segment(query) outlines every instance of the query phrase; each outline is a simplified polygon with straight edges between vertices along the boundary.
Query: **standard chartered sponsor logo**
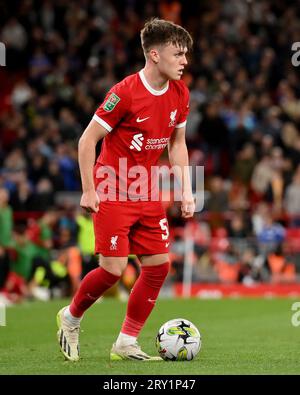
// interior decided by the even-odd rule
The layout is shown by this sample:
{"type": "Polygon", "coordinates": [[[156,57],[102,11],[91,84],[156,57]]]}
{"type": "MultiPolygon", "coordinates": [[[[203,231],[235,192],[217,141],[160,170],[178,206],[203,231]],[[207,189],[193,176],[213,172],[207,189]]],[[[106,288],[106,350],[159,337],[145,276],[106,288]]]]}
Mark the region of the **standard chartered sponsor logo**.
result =
{"type": "Polygon", "coordinates": [[[169,139],[169,137],[165,138],[157,139],[147,139],[147,143],[145,147],[146,150],[159,149],[163,149],[167,146],[169,139]]]}
{"type": "MultiPolygon", "coordinates": [[[[169,136],[165,138],[155,138],[147,139],[145,147],[144,146],[145,150],[157,150],[164,149],[167,145],[169,140],[169,136]]],[[[142,133],[138,133],[133,136],[130,147],[131,150],[136,150],[140,152],[142,149],[143,145],[144,137],[142,133]]]]}
{"type": "Polygon", "coordinates": [[[131,142],[130,149],[136,149],[137,151],[141,151],[143,144],[143,142],[144,138],[142,133],[141,133],[134,135],[132,140],[131,142]]]}

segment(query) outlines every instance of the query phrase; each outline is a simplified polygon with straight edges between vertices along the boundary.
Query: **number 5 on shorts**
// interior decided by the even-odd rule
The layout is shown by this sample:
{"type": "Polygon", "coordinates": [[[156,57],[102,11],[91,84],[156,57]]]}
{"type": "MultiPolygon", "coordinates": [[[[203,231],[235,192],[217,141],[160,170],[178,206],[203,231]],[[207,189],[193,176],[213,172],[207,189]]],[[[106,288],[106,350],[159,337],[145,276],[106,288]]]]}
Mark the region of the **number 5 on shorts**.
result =
{"type": "Polygon", "coordinates": [[[167,218],[164,218],[159,221],[159,224],[163,232],[165,232],[165,234],[162,234],[162,240],[168,240],[169,235],[169,231],[168,226],[167,218]]]}

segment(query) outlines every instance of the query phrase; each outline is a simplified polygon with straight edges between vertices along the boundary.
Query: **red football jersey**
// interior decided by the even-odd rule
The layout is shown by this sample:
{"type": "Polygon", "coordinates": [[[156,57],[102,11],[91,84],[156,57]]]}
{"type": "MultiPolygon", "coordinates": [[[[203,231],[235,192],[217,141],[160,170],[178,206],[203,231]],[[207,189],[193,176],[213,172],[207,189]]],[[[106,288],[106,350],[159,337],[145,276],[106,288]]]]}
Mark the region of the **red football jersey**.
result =
{"type": "MultiPolygon", "coordinates": [[[[99,180],[105,179],[104,174],[110,174],[109,167],[114,169],[116,176],[116,187],[109,185],[110,191],[116,191],[116,201],[129,190],[129,186],[137,179],[139,166],[143,166],[147,171],[147,197],[150,197],[151,183],[150,179],[152,166],[156,166],[159,158],[167,145],[171,135],[175,128],[179,128],[185,126],[189,108],[189,91],[183,81],[169,81],[166,87],[162,90],[156,91],[148,84],[142,69],[140,72],[129,76],[111,88],[104,101],[99,107],[92,118],[105,128],[108,132],[103,141],[102,148],[95,167],[95,182],[97,187],[99,180]],[[128,172],[123,171],[126,164],[128,172]]],[[[136,195],[142,196],[144,191],[136,191],[136,195]]],[[[134,191],[132,187],[131,196],[134,191]]]]}

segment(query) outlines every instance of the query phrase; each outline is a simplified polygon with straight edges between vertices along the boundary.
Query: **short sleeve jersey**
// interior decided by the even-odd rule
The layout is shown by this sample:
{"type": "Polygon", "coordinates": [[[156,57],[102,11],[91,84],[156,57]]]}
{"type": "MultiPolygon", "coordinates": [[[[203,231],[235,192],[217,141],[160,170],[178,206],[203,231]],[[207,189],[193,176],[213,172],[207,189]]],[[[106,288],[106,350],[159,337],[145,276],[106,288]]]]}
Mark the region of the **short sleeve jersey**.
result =
{"type": "Polygon", "coordinates": [[[105,128],[108,132],[103,141],[101,151],[97,161],[96,168],[100,166],[113,166],[118,179],[120,159],[125,159],[128,170],[134,166],[143,166],[150,174],[151,166],[156,166],[159,158],[167,145],[171,135],[175,128],[185,127],[189,108],[189,93],[188,89],[183,81],[169,81],[166,87],[162,90],[156,91],[148,84],[142,69],[140,72],[129,76],[111,88],[104,100],[95,113],[93,119],[105,128]]]}

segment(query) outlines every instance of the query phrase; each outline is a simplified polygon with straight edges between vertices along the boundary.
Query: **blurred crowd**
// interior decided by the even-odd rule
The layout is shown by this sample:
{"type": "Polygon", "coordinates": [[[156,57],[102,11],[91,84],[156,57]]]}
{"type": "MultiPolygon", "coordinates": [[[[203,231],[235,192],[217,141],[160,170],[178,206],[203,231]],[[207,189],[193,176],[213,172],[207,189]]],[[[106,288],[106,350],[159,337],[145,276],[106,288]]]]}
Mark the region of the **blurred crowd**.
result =
{"type": "MultiPolygon", "coordinates": [[[[94,252],[94,242],[93,223],[90,214],[78,208],[70,201],[66,199],[59,207],[51,208],[43,213],[37,213],[29,215],[25,213],[24,218],[13,218],[12,208],[8,204],[9,196],[6,189],[0,187],[0,221],[1,225],[0,240],[0,302],[15,303],[28,299],[48,300],[57,297],[65,297],[74,295],[83,277],[90,271],[98,267],[98,259],[94,252]]],[[[126,299],[129,291],[134,283],[139,273],[138,262],[136,256],[130,256],[128,266],[122,276],[120,283],[104,295],[109,296],[114,296],[122,300],[126,299]]]]}
{"type": "MultiPolygon", "coordinates": [[[[0,16],[0,41],[6,44],[7,67],[0,67],[0,180],[1,262],[10,254],[17,256],[16,252],[7,251],[7,241],[19,242],[22,234],[28,241],[29,220],[23,225],[12,219],[11,231],[3,232],[9,217],[18,212],[40,212],[39,217],[47,217],[56,204],[57,191],[81,191],[77,157],[78,139],[110,87],[121,79],[143,67],[144,57],[140,44],[139,32],[146,20],[153,16],[158,16],[181,24],[193,34],[195,48],[189,57],[189,66],[183,77],[190,90],[190,112],[186,132],[191,164],[205,166],[205,209],[189,224],[195,237],[194,261],[195,279],[216,279],[222,281],[296,281],[299,267],[297,239],[300,222],[300,91],[299,70],[291,64],[291,45],[300,38],[300,9],[295,1],[194,0],[151,0],[144,3],[136,0],[113,1],[103,0],[25,0],[5,2],[0,1],[3,11],[0,16]]],[[[168,210],[171,229],[174,278],[182,279],[186,225],[180,220],[178,206],[171,204],[168,210]]],[[[56,219],[49,229],[70,229],[56,219]]],[[[66,235],[55,232],[55,241],[61,246],[66,235]]],[[[73,234],[73,244],[78,247],[78,241],[73,234]]],[[[15,262],[11,255],[8,260],[15,262]]]]}

